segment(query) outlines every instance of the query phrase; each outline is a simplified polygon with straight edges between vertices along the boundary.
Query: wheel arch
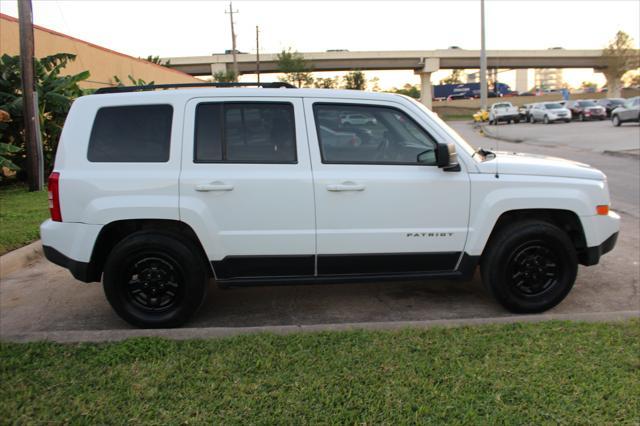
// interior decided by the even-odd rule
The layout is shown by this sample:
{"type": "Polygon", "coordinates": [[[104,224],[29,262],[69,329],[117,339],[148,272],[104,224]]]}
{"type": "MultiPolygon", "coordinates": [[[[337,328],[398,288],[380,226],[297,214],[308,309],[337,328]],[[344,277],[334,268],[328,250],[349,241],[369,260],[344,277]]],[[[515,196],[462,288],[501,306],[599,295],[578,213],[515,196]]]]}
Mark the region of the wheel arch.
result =
{"type": "Polygon", "coordinates": [[[566,232],[572,242],[579,260],[581,264],[587,263],[585,258],[587,247],[586,238],[582,224],[577,214],[573,211],[561,209],[518,209],[504,212],[497,218],[486,242],[483,249],[481,256],[483,256],[491,244],[493,239],[499,234],[502,229],[516,222],[523,221],[537,220],[549,223],[556,226],[566,232]]]}
{"type": "Polygon", "coordinates": [[[166,219],[129,219],[113,221],[104,226],[99,233],[94,246],[89,264],[89,281],[100,281],[106,260],[113,248],[121,241],[128,236],[139,231],[157,231],[160,233],[167,233],[171,234],[177,238],[184,239],[191,242],[197,246],[200,252],[202,259],[207,265],[211,277],[214,276],[212,267],[207,257],[201,242],[192,228],[184,222],[176,220],[166,219]]]}

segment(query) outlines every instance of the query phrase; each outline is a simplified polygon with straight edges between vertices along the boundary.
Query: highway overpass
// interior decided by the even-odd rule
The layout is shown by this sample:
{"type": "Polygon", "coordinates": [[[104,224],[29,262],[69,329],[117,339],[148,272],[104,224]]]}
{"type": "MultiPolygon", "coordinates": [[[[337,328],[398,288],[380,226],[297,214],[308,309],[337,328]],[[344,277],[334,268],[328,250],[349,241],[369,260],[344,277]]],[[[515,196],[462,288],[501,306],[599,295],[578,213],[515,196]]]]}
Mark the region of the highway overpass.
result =
{"type": "MultiPolygon", "coordinates": [[[[443,50],[400,51],[349,51],[327,52],[301,52],[308,64],[310,71],[390,70],[411,70],[420,75],[422,88],[431,91],[430,74],[440,69],[479,69],[480,50],[447,49],[443,50]]],[[[487,60],[489,68],[527,69],[532,68],[592,68],[606,74],[606,62],[601,50],[546,49],[548,50],[487,50],[487,60]]],[[[213,75],[215,72],[233,70],[233,58],[231,54],[222,54],[207,56],[162,58],[170,61],[170,67],[195,76],[213,75]]],[[[239,74],[256,73],[256,54],[237,54],[239,74]]],[[[260,54],[260,73],[278,73],[277,54],[260,54]]],[[[423,101],[427,106],[431,107],[431,97],[423,95],[423,101]]]]}

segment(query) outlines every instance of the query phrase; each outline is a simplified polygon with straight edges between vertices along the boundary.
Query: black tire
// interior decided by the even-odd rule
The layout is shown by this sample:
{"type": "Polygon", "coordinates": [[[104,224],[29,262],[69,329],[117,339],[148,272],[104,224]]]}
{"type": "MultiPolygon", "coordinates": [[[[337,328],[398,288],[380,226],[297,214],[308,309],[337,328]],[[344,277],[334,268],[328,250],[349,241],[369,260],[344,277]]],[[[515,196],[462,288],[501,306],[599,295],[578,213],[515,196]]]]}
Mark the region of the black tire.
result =
{"type": "Polygon", "coordinates": [[[200,307],[206,296],[209,275],[199,249],[195,244],[174,234],[155,231],[139,231],[127,237],[116,245],[108,256],[104,269],[103,287],[107,299],[115,311],[122,319],[135,326],[147,328],[165,328],[178,327],[187,321],[200,307]]]}
{"type": "Polygon", "coordinates": [[[564,120],[565,123],[569,123],[572,121],[569,119],[564,120]]]}
{"type": "Polygon", "coordinates": [[[520,119],[518,118],[514,120],[515,124],[519,124],[520,123],[520,119]]]}
{"type": "Polygon", "coordinates": [[[529,118],[529,122],[532,124],[536,123],[535,122],[535,119],[532,114],[531,116],[530,114],[529,118]]]}
{"type": "Polygon", "coordinates": [[[498,235],[492,237],[482,256],[481,269],[483,284],[499,303],[509,310],[516,313],[535,313],[545,311],[555,306],[565,298],[572,288],[576,278],[578,261],[574,246],[566,233],[554,225],[541,221],[521,221],[508,226],[499,231],[498,235]]]}
{"type": "Polygon", "coordinates": [[[615,127],[619,127],[622,123],[618,115],[616,114],[617,115],[613,115],[612,119],[612,123],[615,127]]]}
{"type": "Polygon", "coordinates": [[[547,115],[545,115],[544,118],[543,122],[547,125],[551,123],[550,122],[549,119],[547,115]]]}
{"type": "Polygon", "coordinates": [[[579,120],[584,122],[585,121],[585,117],[582,113],[580,114],[579,115],[579,120]]]}

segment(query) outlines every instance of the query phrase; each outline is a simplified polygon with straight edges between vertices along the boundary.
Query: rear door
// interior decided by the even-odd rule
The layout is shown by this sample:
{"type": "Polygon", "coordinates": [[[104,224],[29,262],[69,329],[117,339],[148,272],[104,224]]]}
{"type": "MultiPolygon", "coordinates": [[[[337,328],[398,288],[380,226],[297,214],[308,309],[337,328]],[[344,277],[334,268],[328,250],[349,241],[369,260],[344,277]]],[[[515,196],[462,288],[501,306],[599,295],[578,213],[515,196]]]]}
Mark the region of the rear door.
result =
{"type": "Polygon", "coordinates": [[[446,172],[435,165],[435,138],[412,115],[413,111],[403,110],[401,104],[381,101],[344,100],[328,102],[321,99],[305,99],[305,108],[314,178],[317,230],[317,275],[322,276],[338,276],[354,274],[396,275],[419,274],[454,271],[461,258],[467,233],[470,183],[466,171],[446,172]],[[340,117],[348,114],[360,114],[372,118],[362,125],[341,123],[340,117]],[[427,162],[418,165],[417,157],[420,152],[427,162]]]}
{"type": "Polygon", "coordinates": [[[313,189],[302,102],[299,98],[223,98],[195,98],[186,104],[180,192],[180,218],[193,227],[203,243],[218,279],[275,277],[282,276],[313,276],[315,263],[315,227],[313,189]]]}

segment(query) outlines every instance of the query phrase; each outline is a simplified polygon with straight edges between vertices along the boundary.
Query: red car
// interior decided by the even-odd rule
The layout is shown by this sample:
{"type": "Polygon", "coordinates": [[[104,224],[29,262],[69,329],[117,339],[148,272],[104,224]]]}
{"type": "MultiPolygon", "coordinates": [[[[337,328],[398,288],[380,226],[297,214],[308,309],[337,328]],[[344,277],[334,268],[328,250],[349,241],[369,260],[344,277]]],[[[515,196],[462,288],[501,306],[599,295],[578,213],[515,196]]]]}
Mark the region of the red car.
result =
{"type": "Polygon", "coordinates": [[[568,101],[565,107],[571,110],[572,116],[574,119],[578,119],[582,121],[593,119],[603,120],[607,118],[606,110],[604,107],[597,105],[594,101],[590,100],[576,100],[572,101],[568,101]]]}

